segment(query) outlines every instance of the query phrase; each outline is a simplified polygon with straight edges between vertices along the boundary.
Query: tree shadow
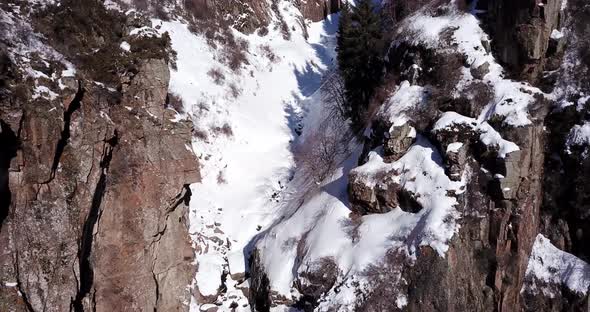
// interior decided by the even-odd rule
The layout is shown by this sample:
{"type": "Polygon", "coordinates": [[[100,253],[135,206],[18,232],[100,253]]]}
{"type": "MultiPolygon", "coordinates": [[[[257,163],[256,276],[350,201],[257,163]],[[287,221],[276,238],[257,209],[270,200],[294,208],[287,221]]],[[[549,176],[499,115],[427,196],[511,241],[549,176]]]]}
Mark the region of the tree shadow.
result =
{"type": "MultiPolygon", "coordinates": [[[[314,50],[320,64],[313,62],[307,62],[303,68],[294,67],[294,73],[297,80],[299,95],[295,91],[293,95],[295,102],[289,103],[285,103],[284,109],[286,121],[288,126],[291,130],[294,138],[298,138],[302,131],[304,114],[297,109],[296,103],[300,103],[320,89],[324,75],[328,71],[333,68],[336,61],[335,52],[335,40],[331,38],[336,35],[338,27],[338,14],[327,15],[327,17],[323,22],[323,34],[321,35],[320,42],[309,44],[314,50]]],[[[267,235],[270,230],[290,216],[288,213],[274,221],[265,229],[253,237],[243,249],[243,255],[246,265],[245,272],[249,272],[250,258],[258,242],[267,235]]],[[[342,192],[338,193],[338,184],[342,185],[347,183],[347,173],[353,167],[351,166],[342,177],[324,186],[326,192],[337,198],[342,199],[342,192]]],[[[304,199],[297,199],[293,211],[294,213],[304,203],[304,199]]],[[[291,144],[291,149],[295,148],[295,139],[291,144]]],[[[348,208],[347,197],[343,201],[348,208]]]]}
{"type": "Polygon", "coordinates": [[[335,66],[336,59],[335,46],[335,40],[332,39],[336,35],[338,28],[338,14],[331,14],[323,22],[322,28],[323,32],[321,35],[319,43],[312,43],[310,44],[320,62],[320,65],[309,61],[303,69],[296,68],[294,69],[295,75],[297,79],[299,90],[304,97],[310,96],[319,89],[323,77],[326,72],[335,66]]]}

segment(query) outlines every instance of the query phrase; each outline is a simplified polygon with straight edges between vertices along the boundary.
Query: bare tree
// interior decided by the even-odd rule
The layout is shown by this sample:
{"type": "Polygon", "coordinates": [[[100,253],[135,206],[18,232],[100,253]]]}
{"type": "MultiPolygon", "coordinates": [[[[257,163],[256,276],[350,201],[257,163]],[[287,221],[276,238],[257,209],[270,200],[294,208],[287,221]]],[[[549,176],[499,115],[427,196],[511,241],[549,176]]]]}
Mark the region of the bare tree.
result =
{"type": "Polygon", "coordinates": [[[345,121],[348,114],[346,106],[346,91],[343,80],[338,70],[334,70],[326,76],[321,86],[322,100],[327,108],[329,108],[329,118],[337,118],[338,121],[343,122],[345,121]]]}
{"type": "Polygon", "coordinates": [[[343,160],[349,151],[349,144],[353,135],[350,129],[345,108],[345,94],[344,83],[338,72],[336,71],[328,74],[324,80],[320,89],[323,109],[323,119],[317,124],[315,129],[308,129],[306,134],[304,143],[299,146],[296,154],[297,156],[298,165],[302,167],[307,179],[319,184],[331,175],[343,160]]]}

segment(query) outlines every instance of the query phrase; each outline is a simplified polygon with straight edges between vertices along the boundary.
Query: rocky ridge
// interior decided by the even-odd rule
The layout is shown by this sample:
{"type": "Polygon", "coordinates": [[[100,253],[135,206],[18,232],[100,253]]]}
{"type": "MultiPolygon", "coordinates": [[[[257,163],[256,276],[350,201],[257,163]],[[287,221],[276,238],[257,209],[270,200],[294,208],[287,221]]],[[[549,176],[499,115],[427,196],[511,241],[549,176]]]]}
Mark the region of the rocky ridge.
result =
{"type": "MultiPolygon", "coordinates": [[[[408,220],[412,231],[395,230],[383,241],[389,245],[375,266],[370,265],[360,270],[335,257],[336,269],[324,271],[323,266],[307,264],[319,260],[312,252],[317,244],[313,227],[297,240],[291,300],[283,299],[279,290],[282,284],[273,282],[273,276],[284,280],[284,275],[277,275],[266,247],[290,241],[278,230],[272,230],[258,244],[251,266],[253,283],[252,300],[262,312],[275,306],[290,305],[316,311],[345,310],[350,311],[413,310],[420,311],[516,311],[561,310],[584,311],[588,304],[587,264],[584,243],[586,212],[583,192],[587,148],[584,134],[586,100],[584,88],[577,82],[575,91],[560,81],[575,81],[569,61],[580,65],[579,47],[584,45],[576,15],[588,6],[578,2],[545,1],[511,2],[499,1],[433,2],[419,8],[408,7],[391,18],[397,21],[388,54],[386,84],[393,85],[389,97],[377,111],[356,168],[348,174],[348,197],[352,220],[359,220],[350,248],[361,248],[371,226],[378,231],[375,219],[408,220]],[[570,267],[572,273],[559,273],[547,249],[564,251],[560,265],[570,267]],[[311,290],[300,283],[303,278],[308,286],[320,284],[311,290]]],[[[321,224],[329,223],[330,217],[321,217],[321,224]]],[[[277,226],[289,226],[288,220],[277,226]]],[[[307,211],[304,203],[299,209],[307,211]]]]}

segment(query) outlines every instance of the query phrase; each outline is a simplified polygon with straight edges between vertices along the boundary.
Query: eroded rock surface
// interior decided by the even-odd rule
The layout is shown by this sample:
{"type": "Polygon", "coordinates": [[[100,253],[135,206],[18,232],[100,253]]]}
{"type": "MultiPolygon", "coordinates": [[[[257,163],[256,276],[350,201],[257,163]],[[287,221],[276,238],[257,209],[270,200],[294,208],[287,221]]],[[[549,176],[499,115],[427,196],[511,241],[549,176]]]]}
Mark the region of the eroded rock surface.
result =
{"type": "MultiPolygon", "coordinates": [[[[2,85],[0,117],[2,127],[1,174],[3,223],[0,234],[0,278],[3,284],[0,288],[0,309],[22,311],[111,311],[124,309],[128,311],[185,311],[190,297],[188,288],[194,275],[193,252],[188,234],[186,215],[190,193],[188,185],[199,181],[199,167],[195,156],[189,148],[192,127],[189,121],[174,121],[177,112],[165,107],[169,78],[168,59],[152,52],[132,54],[133,71],[109,72],[108,86],[94,80],[95,72],[85,70],[84,58],[72,58],[73,66],[61,54],[77,53],[60,45],[55,47],[40,45],[41,37],[32,32],[28,42],[4,33],[2,37],[12,41],[2,51],[9,55],[7,65],[11,72],[2,85]],[[75,74],[61,72],[69,66],[80,68],[75,74]],[[27,68],[42,76],[36,80],[27,68]]],[[[103,48],[119,43],[110,41],[117,37],[107,37],[100,24],[90,32],[80,30],[80,37],[103,48]]],[[[26,18],[15,15],[17,2],[1,6],[0,14],[12,21],[14,27],[25,27],[28,23],[26,18]]],[[[104,7],[92,1],[86,1],[99,16],[104,7]]],[[[73,14],[86,15],[89,11],[77,11],[73,14]]],[[[9,27],[6,31],[23,31],[9,27]]],[[[111,29],[124,26],[110,25],[111,29]]]]}

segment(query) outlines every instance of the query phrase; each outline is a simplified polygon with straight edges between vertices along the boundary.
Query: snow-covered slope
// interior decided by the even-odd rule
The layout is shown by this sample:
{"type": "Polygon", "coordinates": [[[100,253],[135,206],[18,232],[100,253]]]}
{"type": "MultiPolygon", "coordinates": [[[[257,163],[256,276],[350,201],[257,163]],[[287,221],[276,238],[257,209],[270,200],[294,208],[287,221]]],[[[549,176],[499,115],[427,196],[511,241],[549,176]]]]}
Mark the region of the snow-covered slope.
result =
{"type": "Polygon", "coordinates": [[[197,254],[197,272],[194,285],[195,296],[190,309],[198,312],[200,307],[206,308],[216,301],[223,309],[238,306],[238,310],[250,311],[248,302],[241,289],[246,267],[245,260],[251,248],[248,244],[279,216],[282,191],[292,176],[294,163],[292,149],[296,134],[309,103],[308,99],[320,86],[323,74],[332,67],[335,59],[334,42],[338,16],[330,16],[323,22],[307,24],[308,40],[299,22],[301,13],[288,1],[281,1],[278,6],[282,17],[290,27],[290,40],[285,40],[279,28],[272,23],[268,35],[245,35],[233,30],[234,36],[245,42],[247,59],[236,71],[223,62],[221,49],[209,45],[205,36],[191,32],[187,24],[180,21],[153,20],[153,26],[161,32],[168,32],[172,41],[172,47],[177,53],[176,69],[171,72],[170,92],[181,97],[186,113],[178,117],[192,118],[196,133],[192,148],[201,160],[202,182],[191,186],[190,232],[193,238],[197,254]]]}

